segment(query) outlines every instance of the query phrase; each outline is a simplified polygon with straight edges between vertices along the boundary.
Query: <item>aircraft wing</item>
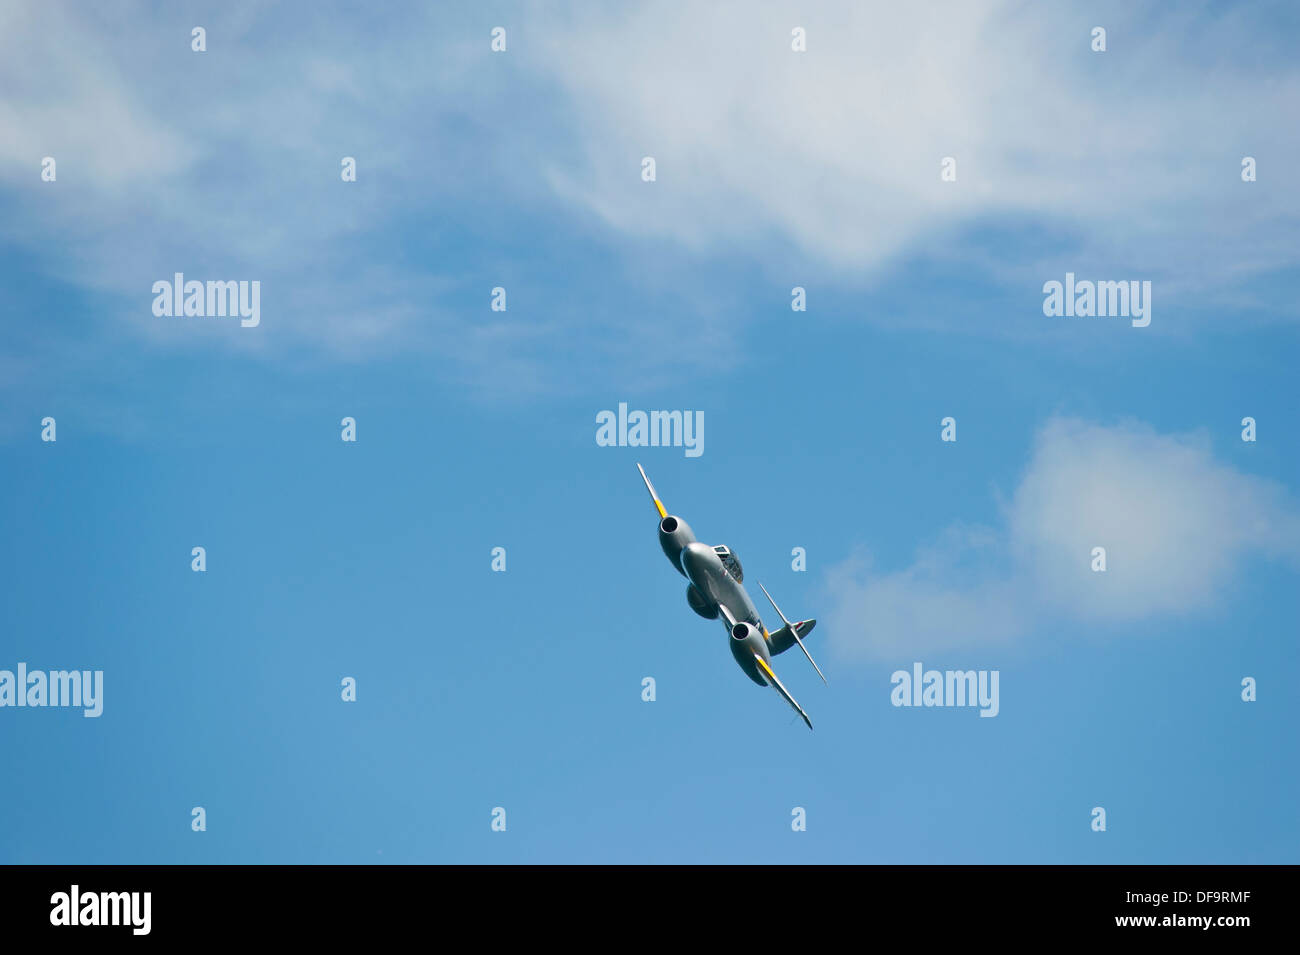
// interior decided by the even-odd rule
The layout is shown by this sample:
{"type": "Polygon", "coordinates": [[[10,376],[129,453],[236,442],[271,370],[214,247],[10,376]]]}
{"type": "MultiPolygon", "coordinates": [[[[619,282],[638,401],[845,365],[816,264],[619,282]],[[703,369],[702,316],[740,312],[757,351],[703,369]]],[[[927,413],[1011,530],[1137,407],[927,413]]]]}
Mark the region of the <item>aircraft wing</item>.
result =
{"type": "Polygon", "coordinates": [[[798,713],[810,730],[812,729],[812,724],[807,714],[778,679],[772,669],[765,660],[757,654],[753,655],[758,666],[770,683],[790,706],[798,713]]]}
{"type": "Polygon", "coordinates": [[[651,482],[641,465],[637,463],[638,468],[656,509],[661,519],[667,516],[667,512],[651,482]]]}

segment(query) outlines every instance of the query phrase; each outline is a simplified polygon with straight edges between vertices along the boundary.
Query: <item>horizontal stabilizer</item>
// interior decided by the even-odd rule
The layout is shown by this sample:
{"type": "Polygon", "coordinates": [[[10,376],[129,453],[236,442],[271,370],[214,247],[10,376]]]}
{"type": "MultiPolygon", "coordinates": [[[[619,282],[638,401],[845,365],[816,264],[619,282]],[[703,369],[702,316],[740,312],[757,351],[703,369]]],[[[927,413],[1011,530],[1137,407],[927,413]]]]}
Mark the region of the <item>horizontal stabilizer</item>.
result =
{"type": "MultiPolygon", "coordinates": [[[[795,638],[789,626],[783,626],[770,634],[770,650],[774,655],[779,654],[795,645],[795,638]]],[[[795,622],[793,626],[802,640],[816,626],[816,619],[795,622]]]]}
{"type": "MultiPolygon", "coordinates": [[[[811,631],[816,621],[801,621],[795,624],[788,620],[767,591],[760,582],[760,587],[782,621],[784,625],[782,629],[800,648],[825,684],[826,678],[801,640],[806,622],[806,631],[811,631]]],[[[781,652],[772,647],[772,652],[781,652]]]]}

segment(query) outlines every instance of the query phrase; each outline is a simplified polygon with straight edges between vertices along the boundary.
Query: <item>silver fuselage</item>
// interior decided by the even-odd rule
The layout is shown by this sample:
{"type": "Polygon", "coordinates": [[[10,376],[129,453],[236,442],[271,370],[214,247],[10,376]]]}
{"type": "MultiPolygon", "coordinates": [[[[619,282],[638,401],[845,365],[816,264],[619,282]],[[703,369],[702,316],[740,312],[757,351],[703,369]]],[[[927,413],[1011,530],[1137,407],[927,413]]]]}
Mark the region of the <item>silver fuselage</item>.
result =
{"type": "MultiPolygon", "coordinates": [[[[761,686],[770,685],[755,660],[755,653],[771,666],[771,653],[768,643],[769,635],[754,605],[740,581],[730,573],[712,546],[692,539],[681,550],[675,563],[700,596],[707,609],[715,611],[728,634],[728,646],[737,664],[753,682],[761,686]],[[749,624],[752,628],[748,639],[739,642],[734,636],[733,624],[749,624]]],[[[677,519],[688,534],[690,528],[677,519]]]]}
{"type": "MultiPolygon", "coordinates": [[[[766,635],[766,631],[752,601],[741,583],[728,573],[721,560],[712,547],[695,540],[684,548],[680,557],[682,571],[699,592],[707,597],[712,605],[719,608],[724,607],[736,622],[748,622],[766,635]]],[[[724,627],[730,632],[731,625],[724,614],[720,614],[724,627]]]]}

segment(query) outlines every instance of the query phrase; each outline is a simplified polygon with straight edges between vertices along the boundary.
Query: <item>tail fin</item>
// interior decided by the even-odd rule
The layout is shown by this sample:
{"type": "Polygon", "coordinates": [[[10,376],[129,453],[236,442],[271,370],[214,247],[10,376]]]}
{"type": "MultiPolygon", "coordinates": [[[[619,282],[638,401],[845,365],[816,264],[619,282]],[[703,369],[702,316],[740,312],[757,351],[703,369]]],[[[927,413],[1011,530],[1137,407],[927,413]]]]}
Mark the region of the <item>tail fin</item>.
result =
{"type": "MultiPolygon", "coordinates": [[[[798,644],[800,648],[825,684],[826,678],[807,649],[802,642],[802,633],[801,628],[804,622],[794,623],[788,620],[767,591],[760,582],[760,587],[783,623],[782,631],[787,631],[794,643],[798,644]]],[[[807,630],[811,630],[816,621],[808,622],[807,630]]],[[[773,647],[772,652],[780,652],[773,647]]]]}
{"type": "MultiPolygon", "coordinates": [[[[795,645],[795,638],[790,626],[782,626],[780,629],[771,633],[769,646],[773,655],[782,653],[795,645]]],[[[793,625],[802,640],[815,626],[817,621],[814,619],[794,623],[793,625]]]]}

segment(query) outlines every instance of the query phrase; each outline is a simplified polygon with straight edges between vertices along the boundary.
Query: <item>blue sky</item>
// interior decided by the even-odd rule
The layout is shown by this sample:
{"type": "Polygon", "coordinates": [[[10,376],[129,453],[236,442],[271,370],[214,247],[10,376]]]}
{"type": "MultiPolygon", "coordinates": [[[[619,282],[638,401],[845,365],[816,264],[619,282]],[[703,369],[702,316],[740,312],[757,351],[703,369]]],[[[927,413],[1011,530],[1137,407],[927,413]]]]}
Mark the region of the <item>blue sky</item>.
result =
{"type": "Polygon", "coordinates": [[[1282,4],[1035,9],[974,2],[933,14],[794,5],[453,6],[360,19],[340,8],[134,6],[111,22],[61,4],[15,5],[0,44],[0,490],[6,606],[0,667],[103,669],[105,712],[0,708],[0,756],[11,769],[0,858],[12,862],[1296,862],[1299,508],[1296,442],[1296,137],[1295,15],[1282,4]],[[720,626],[694,617],[659,546],[636,460],[704,541],[730,544],[790,615],[820,619],[809,644],[831,683],[787,653],[776,669],[813,718],[815,733],[737,670],[720,626]],[[174,274],[262,282],[261,324],[154,317],[150,286],[174,274]],[[1044,317],[1042,285],[1065,276],[1153,282],[1153,321],[1044,317]],[[925,667],[1000,671],[1000,712],[891,706],[891,672],[925,667]],[[704,453],[596,445],[596,414],[618,407],[704,411],[704,453]],[[1109,549],[1105,575],[1087,567],[1095,544],[1109,549]],[[357,157],[358,182],[340,181],[340,157],[357,157]],[[939,181],[943,156],[957,157],[957,182],[939,181]],[[1088,48],[1096,24],[1109,29],[1105,54],[1088,48]],[[357,443],[339,440],[342,417],[357,419],[357,443]],[[189,570],[194,545],[207,548],[207,572],[189,570]],[[807,288],[808,311],[790,311],[793,286],[807,288]],[[40,441],[42,417],[57,418],[57,442],[40,441]],[[494,286],[508,289],[508,311],[489,310],[494,286]],[[1257,159],[1258,181],[1241,181],[1241,157],[1257,159]],[[190,51],[194,25],[206,26],[207,52],[190,51]],[[939,441],[944,416],[957,419],[957,442],[939,441]],[[207,832],[190,831],[192,807],[206,808],[207,832]],[[42,157],[57,158],[57,181],[40,180],[42,157]],[[496,25],[507,28],[507,52],[488,48],[496,25]],[[808,52],[789,50],[797,25],[807,28],[808,52]],[[791,570],[791,548],[807,549],[807,572],[791,570]],[[791,831],[791,808],[807,810],[807,832],[791,831]],[[640,180],[645,155],[657,157],[657,181],[640,180]]]}

